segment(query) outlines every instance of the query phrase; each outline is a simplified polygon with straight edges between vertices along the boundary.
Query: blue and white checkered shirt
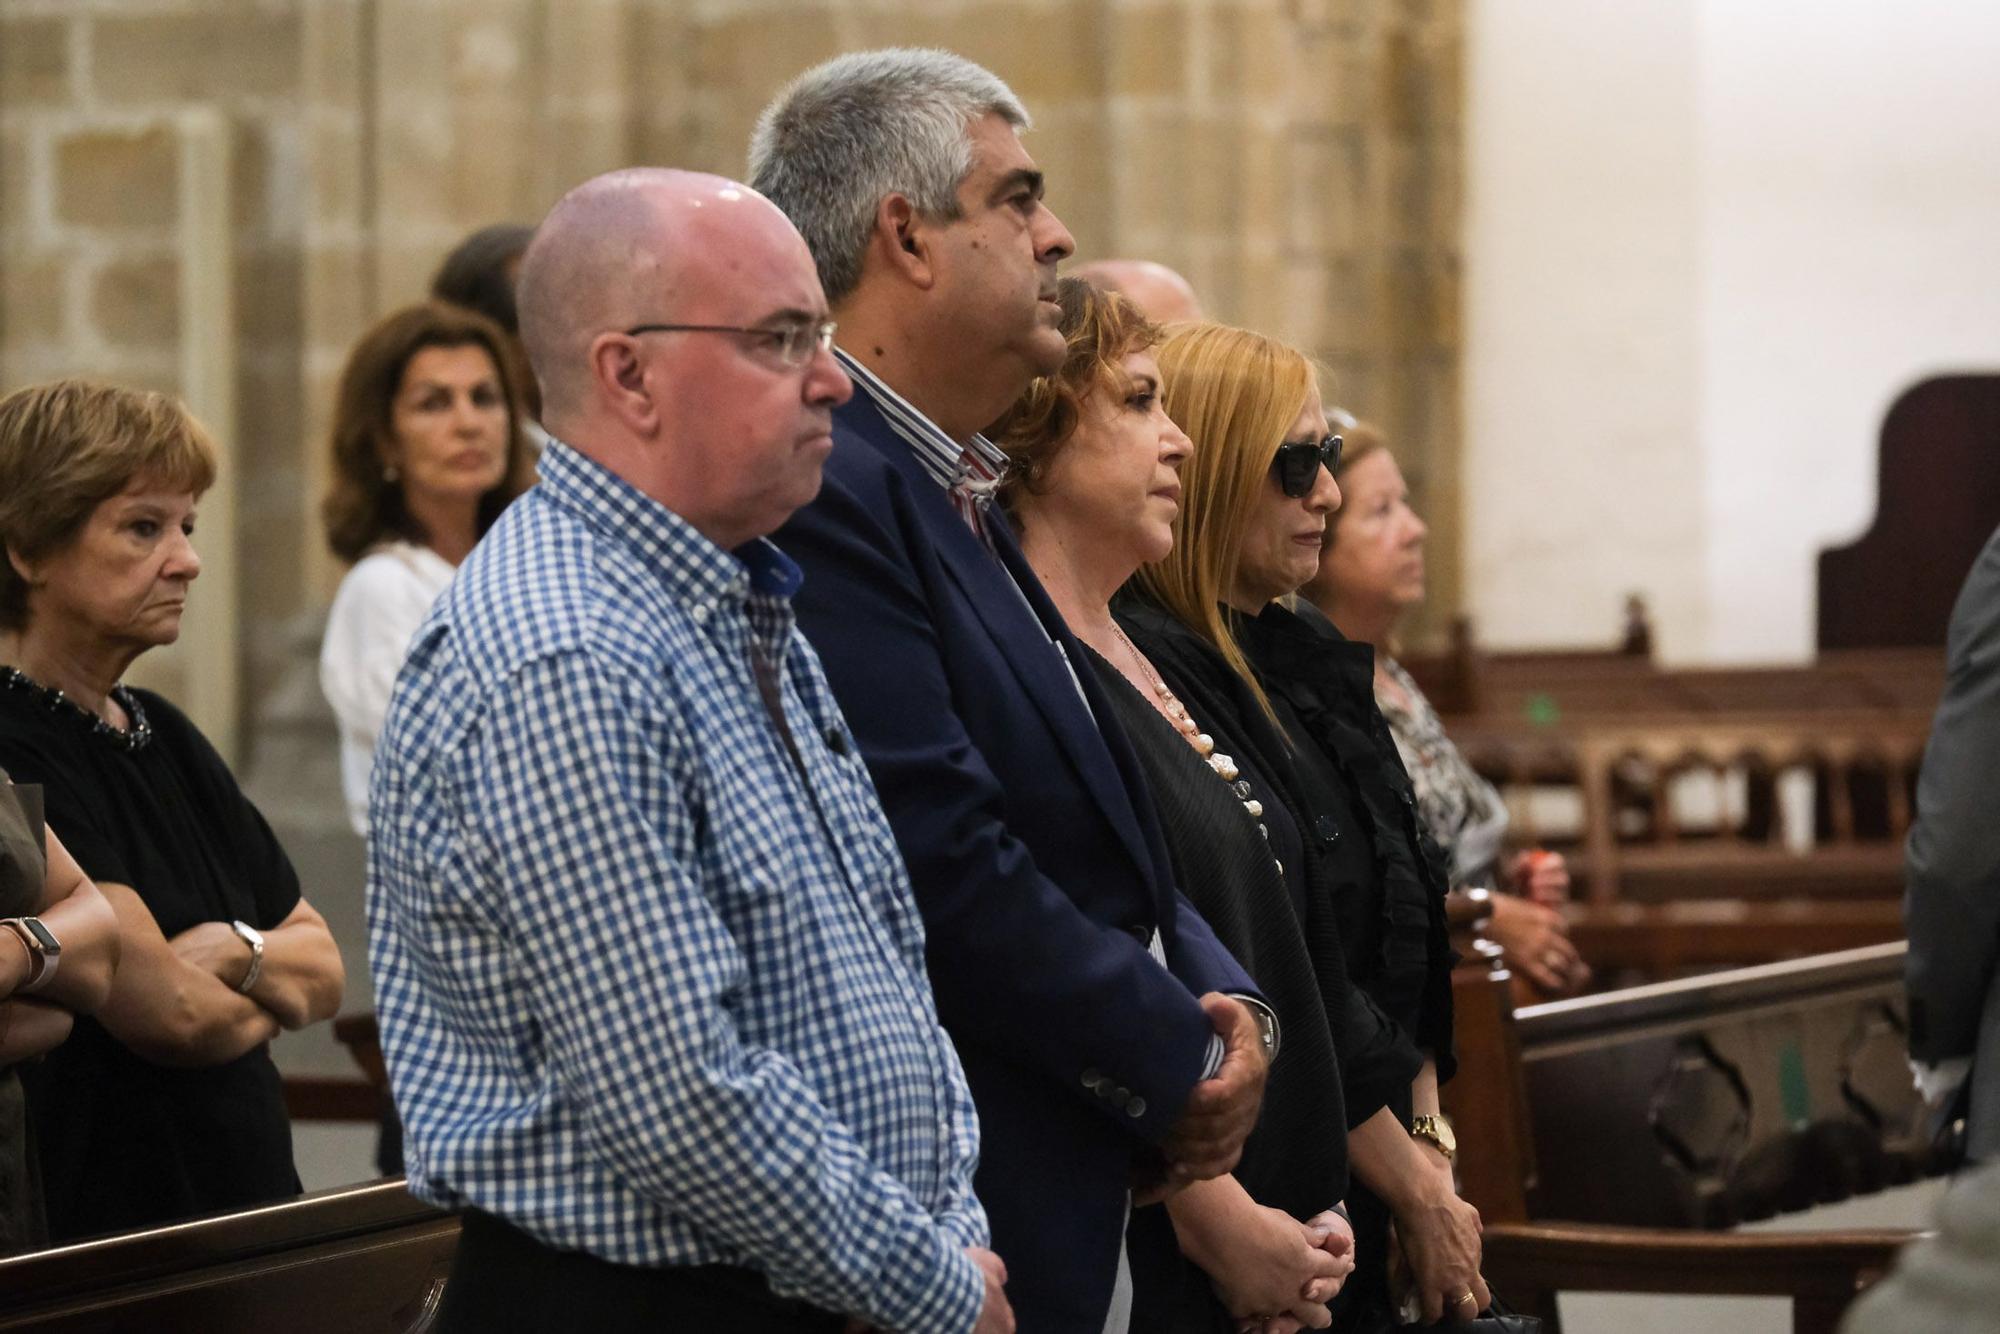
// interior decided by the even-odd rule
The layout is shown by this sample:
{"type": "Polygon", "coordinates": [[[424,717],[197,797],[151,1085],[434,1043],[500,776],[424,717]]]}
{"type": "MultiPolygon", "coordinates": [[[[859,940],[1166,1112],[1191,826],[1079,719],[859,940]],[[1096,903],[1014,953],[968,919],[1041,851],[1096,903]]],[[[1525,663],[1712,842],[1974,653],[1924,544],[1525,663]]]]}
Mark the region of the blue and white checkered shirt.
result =
{"type": "Polygon", "coordinates": [[[477,547],[412,644],[377,751],[372,790],[368,901],[371,960],[385,1056],[405,1128],[411,1191],[446,1208],[470,1205],[503,1217],[549,1244],[636,1266],[735,1264],[763,1271],[776,1292],[901,1331],[965,1331],[975,1324],[984,1284],[963,1247],[988,1244],[987,1220],[971,1189],[979,1132],[962,1068],[934,1013],[919,917],[894,839],[812,649],[792,628],[798,569],[766,541],[729,553],[602,467],[556,441],[541,458],[541,480],[477,547]],[[796,759],[760,697],[752,656],[782,667],[781,700],[796,759]]]}

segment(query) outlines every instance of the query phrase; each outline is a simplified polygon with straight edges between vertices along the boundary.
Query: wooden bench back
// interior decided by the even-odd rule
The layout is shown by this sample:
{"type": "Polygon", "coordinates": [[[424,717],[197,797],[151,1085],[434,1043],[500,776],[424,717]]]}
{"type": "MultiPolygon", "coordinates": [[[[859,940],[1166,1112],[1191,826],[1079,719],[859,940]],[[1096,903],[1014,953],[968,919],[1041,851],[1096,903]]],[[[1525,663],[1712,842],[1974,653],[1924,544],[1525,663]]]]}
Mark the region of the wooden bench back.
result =
{"type": "Polygon", "coordinates": [[[1472,722],[1454,735],[1471,764],[1509,794],[1520,839],[1570,846],[1573,876],[1591,900],[1815,896],[1880,897],[1900,895],[1902,842],[1911,821],[1914,785],[1929,727],[1930,715],[1906,712],[1713,716],[1645,715],[1544,726],[1472,722]],[[1532,793],[1573,791],[1580,812],[1579,829],[1540,829],[1532,793]],[[1683,818],[1677,786],[1691,775],[1706,776],[1713,799],[1698,823],[1683,818]],[[1780,781],[1787,772],[1800,774],[1812,791],[1809,814],[1795,815],[1780,798],[1780,781]]]}
{"type": "Polygon", "coordinates": [[[413,1199],[398,1180],[321,1192],[283,1203],[0,1259],[0,1331],[43,1331],[47,1334],[101,1334],[106,1331],[182,1331],[281,1330],[288,1334],[423,1334],[433,1323],[456,1246],[459,1221],[413,1199]]]}
{"type": "Polygon", "coordinates": [[[1919,1102],[1908,1078],[1900,942],[1513,1010],[1504,981],[1472,968],[1455,977],[1461,1072],[1445,1092],[1465,1150],[1464,1194],[1492,1220],[1557,1219],[1641,1226],[1718,1227],[1880,1189],[1928,1170],[1919,1102]]]}

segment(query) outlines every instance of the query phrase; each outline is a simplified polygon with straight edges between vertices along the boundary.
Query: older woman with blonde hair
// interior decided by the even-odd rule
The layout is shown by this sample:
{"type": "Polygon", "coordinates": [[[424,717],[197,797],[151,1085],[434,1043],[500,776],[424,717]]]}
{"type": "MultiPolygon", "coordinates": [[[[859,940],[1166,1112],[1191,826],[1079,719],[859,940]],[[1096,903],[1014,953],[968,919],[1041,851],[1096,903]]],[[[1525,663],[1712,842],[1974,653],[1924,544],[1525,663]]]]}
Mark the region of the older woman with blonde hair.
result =
{"type": "Polygon", "coordinates": [[[196,726],[162,696],[121,682],[130,664],[149,649],[174,642],[200,561],[192,543],[198,501],[216,475],[214,446],[181,405],[167,396],[69,380],[22,389],[0,402],[0,545],[0,763],[16,781],[41,785],[47,822],[117,914],[119,964],[105,1003],[29,1074],[29,1100],[53,1239],[60,1241],[275,1200],[299,1190],[280,1078],[267,1048],[275,1034],[331,1016],[345,981],[338,950],[270,829],[196,726]]]}
{"type": "Polygon", "coordinates": [[[1350,1195],[1360,1266],[1342,1296],[1341,1326],[1372,1331],[1395,1322],[1386,1264],[1391,1220],[1412,1272],[1411,1294],[1426,1319],[1469,1319],[1490,1300],[1479,1270],[1478,1213],[1455,1196],[1450,1162],[1456,1143],[1439,1114],[1436,1083],[1452,1069],[1448,941],[1443,917],[1444,880],[1435,848],[1420,829],[1407,779],[1369,690],[1370,651],[1296,615],[1281,602],[1315,573],[1326,521],[1342,500],[1333,476],[1342,442],[1327,434],[1314,365],[1294,348],[1245,330],[1208,323],[1177,331],[1158,352],[1167,412],[1192,441],[1172,550],[1144,567],[1118,608],[1120,623],[1205,730],[1273,775],[1305,838],[1306,903],[1327,909],[1349,973],[1380,1017],[1405,1077],[1358,1101],[1349,1080],[1349,1150],[1357,1186],[1350,1195]]]}

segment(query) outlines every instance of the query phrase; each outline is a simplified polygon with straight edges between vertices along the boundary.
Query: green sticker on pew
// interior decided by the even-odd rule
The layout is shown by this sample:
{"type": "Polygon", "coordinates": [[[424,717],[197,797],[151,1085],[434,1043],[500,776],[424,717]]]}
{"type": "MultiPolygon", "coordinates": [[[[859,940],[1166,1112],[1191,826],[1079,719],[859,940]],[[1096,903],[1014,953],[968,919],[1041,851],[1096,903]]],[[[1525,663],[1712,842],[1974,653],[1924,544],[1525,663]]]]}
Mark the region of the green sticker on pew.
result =
{"type": "Polygon", "coordinates": [[[1778,1077],[1783,1113],[1787,1123],[1794,1129],[1801,1129],[1810,1123],[1810,1100],[1804,1063],[1799,1044],[1794,1040],[1786,1040],[1780,1046],[1778,1054],[1778,1077]]]}
{"type": "Polygon", "coordinates": [[[1528,721],[1537,726],[1554,726],[1561,721],[1561,711],[1554,697],[1547,693],[1536,693],[1528,697],[1524,703],[1524,712],[1528,721]]]}

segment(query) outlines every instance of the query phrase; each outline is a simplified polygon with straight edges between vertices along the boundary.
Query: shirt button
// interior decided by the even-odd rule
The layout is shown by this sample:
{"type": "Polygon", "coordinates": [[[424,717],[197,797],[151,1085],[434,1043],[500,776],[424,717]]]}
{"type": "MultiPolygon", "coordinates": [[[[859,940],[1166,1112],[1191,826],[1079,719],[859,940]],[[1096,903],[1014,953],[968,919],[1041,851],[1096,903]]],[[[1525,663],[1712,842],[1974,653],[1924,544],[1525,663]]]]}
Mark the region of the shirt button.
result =
{"type": "Polygon", "coordinates": [[[1098,1090],[1100,1085],[1105,1082],[1102,1075],[1094,1069],[1086,1069],[1082,1075],[1081,1082],[1084,1087],[1094,1092],[1098,1090]]]}
{"type": "Polygon", "coordinates": [[[1147,1104],[1143,1097],[1135,1096],[1129,1100],[1125,1107],[1129,1116],[1135,1119],[1142,1118],[1146,1112],[1147,1104]]]}
{"type": "Polygon", "coordinates": [[[690,610],[690,616],[697,624],[704,624],[710,615],[710,608],[705,603],[697,603],[690,610]]]}

